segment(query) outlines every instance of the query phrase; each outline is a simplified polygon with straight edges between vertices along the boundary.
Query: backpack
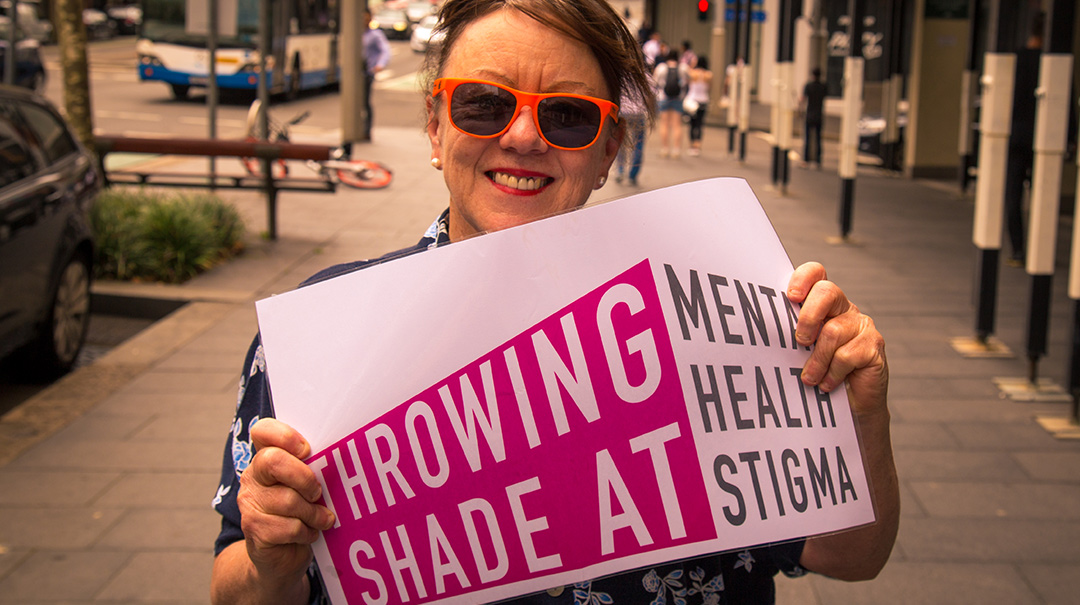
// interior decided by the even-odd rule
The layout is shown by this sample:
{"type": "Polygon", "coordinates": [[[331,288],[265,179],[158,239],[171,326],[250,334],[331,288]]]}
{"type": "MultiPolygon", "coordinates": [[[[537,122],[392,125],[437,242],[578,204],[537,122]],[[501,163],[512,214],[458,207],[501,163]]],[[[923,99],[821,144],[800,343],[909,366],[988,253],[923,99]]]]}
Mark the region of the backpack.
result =
{"type": "Polygon", "coordinates": [[[663,91],[667,98],[672,99],[678,98],[682,93],[682,87],[680,82],[678,66],[673,67],[669,65],[664,86],[663,91]]]}

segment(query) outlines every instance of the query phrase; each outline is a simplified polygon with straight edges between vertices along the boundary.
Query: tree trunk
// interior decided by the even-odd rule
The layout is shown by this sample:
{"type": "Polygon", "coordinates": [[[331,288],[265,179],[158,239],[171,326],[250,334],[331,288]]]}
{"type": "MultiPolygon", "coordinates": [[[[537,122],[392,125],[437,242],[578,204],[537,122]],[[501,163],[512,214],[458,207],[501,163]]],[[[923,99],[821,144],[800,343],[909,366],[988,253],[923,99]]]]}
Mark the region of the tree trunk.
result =
{"type": "Polygon", "coordinates": [[[73,127],[78,137],[90,152],[95,153],[88,69],[87,50],[87,34],[82,18],[83,0],[55,0],[54,20],[62,69],[64,109],[68,120],[73,127]]]}

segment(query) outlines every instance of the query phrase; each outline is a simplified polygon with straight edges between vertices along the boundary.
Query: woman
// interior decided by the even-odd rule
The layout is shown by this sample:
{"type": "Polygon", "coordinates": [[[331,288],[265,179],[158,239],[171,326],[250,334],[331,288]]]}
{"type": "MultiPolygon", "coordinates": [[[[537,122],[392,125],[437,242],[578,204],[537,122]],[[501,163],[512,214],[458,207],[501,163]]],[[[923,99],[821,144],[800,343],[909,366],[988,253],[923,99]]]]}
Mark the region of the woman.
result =
{"type": "MultiPolygon", "coordinates": [[[[432,166],[443,171],[449,192],[449,206],[417,246],[391,256],[419,252],[426,248],[521,224],[584,204],[593,190],[603,186],[623,136],[614,101],[629,97],[650,104],[648,83],[634,39],[605,0],[447,0],[442,12],[445,42],[429,71],[427,109],[432,166]],[[576,124],[569,132],[545,117],[551,99],[560,104],[575,103],[576,124]],[[535,93],[563,93],[577,96],[545,97],[535,93]]],[[[687,565],[708,570],[711,601],[723,602],[727,597],[715,588],[723,581],[732,595],[749,602],[767,602],[773,596],[772,577],[778,569],[794,575],[808,569],[847,579],[873,577],[885,563],[895,537],[898,496],[888,437],[887,373],[881,336],[826,277],[819,264],[801,266],[791,279],[787,296],[803,304],[796,335],[802,344],[818,343],[802,375],[805,382],[830,390],[847,382],[872,470],[879,523],[855,531],[641,570],[591,583],[593,596],[602,592],[619,602],[648,602],[658,597],[659,584],[642,581],[652,570],[664,578],[687,565]]],[[[312,471],[302,461],[311,451],[303,436],[272,416],[258,338],[248,353],[237,416],[226,450],[222,481],[214,504],[224,517],[211,581],[214,602],[317,602],[322,598],[318,570],[312,563],[311,543],[335,522],[332,511],[316,503],[322,491],[312,471]]],[[[555,589],[521,598],[520,602],[574,602],[574,590],[555,589]]],[[[336,266],[312,278],[323,279],[371,264],[366,262],[336,266]]]]}
{"type": "Polygon", "coordinates": [[[709,89],[711,85],[712,73],[709,69],[708,58],[702,56],[697,58],[696,64],[690,72],[690,81],[686,97],[686,102],[692,102],[694,106],[694,111],[688,111],[690,120],[690,147],[687,153],[692,156],[699,156],[702,144],[703,124],[709,103],[709,89]]]}
{"type": "Polygon", "coordinates": [[[682,140],[682,122],[683,110],[682,106],[689,78],[689,67],[679,63],[678,51],[672,50],[666,56],[665,61],[657,66],[654,73],[654,79],[658,88],[659,130],[661,141],[661,157],[679,157],[682,140]]]}

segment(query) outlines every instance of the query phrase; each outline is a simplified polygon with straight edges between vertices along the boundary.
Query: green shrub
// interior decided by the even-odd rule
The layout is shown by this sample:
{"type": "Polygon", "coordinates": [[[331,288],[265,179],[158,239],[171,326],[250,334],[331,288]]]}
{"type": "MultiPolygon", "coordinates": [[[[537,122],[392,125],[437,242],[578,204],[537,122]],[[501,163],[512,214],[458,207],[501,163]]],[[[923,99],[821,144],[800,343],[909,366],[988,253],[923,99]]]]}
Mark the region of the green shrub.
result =
{"type": "Polygon", "coordinates": [[[208,194],[168,194],[139,190],[111,188],[100,193],[92,212],[91,219],[97,243],[95,270],[97,276],[110,279],[180,283],[242,251],[244,224],[235,209],[216,196],[208,194]]]}

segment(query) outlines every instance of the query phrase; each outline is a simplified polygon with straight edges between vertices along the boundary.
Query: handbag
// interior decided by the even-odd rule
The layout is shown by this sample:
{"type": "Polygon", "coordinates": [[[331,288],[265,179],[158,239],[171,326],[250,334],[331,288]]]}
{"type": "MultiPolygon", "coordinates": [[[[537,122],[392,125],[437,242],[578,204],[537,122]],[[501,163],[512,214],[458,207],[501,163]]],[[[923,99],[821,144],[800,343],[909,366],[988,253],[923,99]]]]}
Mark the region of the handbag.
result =
{"type": "Polygon", "coordinates": [[[699,108],[699,103],[695,100],[688,97],[683,99],[683,111],[688,114],[696,114],[699,108]]]}

